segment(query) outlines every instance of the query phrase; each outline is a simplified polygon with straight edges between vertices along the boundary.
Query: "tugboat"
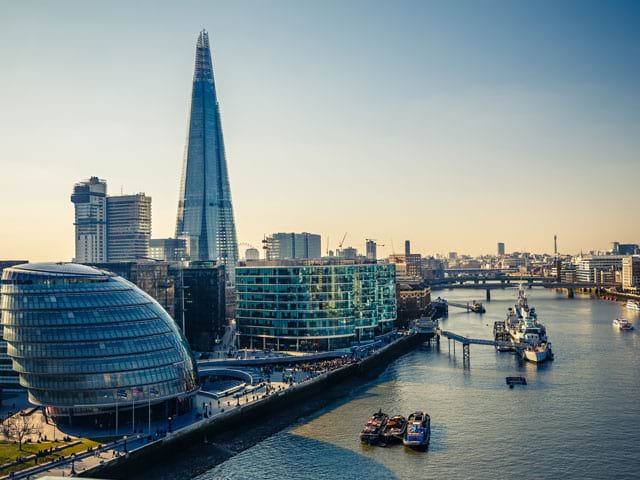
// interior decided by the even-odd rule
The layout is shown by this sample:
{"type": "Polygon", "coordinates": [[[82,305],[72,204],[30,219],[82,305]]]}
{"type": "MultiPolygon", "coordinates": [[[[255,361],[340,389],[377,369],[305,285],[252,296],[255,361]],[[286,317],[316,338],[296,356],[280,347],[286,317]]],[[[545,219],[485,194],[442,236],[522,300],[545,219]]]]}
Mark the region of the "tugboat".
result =
{"type": "Polygon", "coordinates": [[[389,419],[388,415],[379,410],[379,412],[373,414],[365,426],[360,434],[361,443],[372,445],[377,444],[380,440],[383,432],[389,419]]]}
{"type": "Polygon", "coordinates": [[[634,329],[634,327],[627,319],[621,318],[617,318],[613,320],[613,326],[617,327],[621,330],[625,331],[629,331],[634,329]]]}
{"type": "Polygon", "coordinates": [[[401,442],[405,435],[407,428],[407,420],[404,416],[396,415],[389,419],[383,431],[382,435],[381,444],[388,445],[401,442]]]}
{"type": "Polygon", "coordinates": [[[403,440],[404,445],[413,449],[420,450],[427,450],[430,440],[430,419],[429,415],[422,411],[418,411],[411,414],[408,419],[408,425],[405,436],[403,440]]]}

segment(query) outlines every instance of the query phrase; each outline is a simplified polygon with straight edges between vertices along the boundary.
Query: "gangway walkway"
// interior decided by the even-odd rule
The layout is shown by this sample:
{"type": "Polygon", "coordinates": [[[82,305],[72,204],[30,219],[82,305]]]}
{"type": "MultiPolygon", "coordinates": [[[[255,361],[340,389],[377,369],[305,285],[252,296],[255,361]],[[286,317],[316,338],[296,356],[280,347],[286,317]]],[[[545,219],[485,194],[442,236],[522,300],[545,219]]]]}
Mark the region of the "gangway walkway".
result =
{"type": "Polygon", "coordinates": [[[521,344],[514,343],[510,341],[500,341],[485,339],[470,338],[446,330],[438,329],[437,334],[448,339],[449,341],[449,350],[450,348],[450,341],[454,340],[454,355],[455,353],[455,342],[460,342],[463,346],[463,363],[468,365],[469,359],[469,346],[472,344],[483,345],[507,348],[516,348],[521,347],[521,344]]]}

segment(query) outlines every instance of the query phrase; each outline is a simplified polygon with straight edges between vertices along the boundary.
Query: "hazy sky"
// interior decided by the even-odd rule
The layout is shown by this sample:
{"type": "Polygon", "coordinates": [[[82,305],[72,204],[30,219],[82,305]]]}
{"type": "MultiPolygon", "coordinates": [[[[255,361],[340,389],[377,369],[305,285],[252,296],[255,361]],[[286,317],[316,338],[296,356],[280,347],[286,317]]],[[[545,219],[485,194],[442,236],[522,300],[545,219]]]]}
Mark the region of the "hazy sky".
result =
{"type": "Polygon", "coordinates": [[[551,251],[553,233],[557,233],[561,252],[608,248],[611,240],[640,243],[640,2],[529,1],[320,2],[130,2],[4,1],[0,16],[0,259],[69,260],[73,255],[73,206],[69,199],[73,183],[95,174],[108,181],[110,193],[144,191],[153,198],[153,236],[173,236],[190,96],[196,37],[203,27],[210,33],[239,241],[259,246],[264,233],[279,231],[311,231],[329,238],[332,249],[347,230],[346,244],[362,248],[367,237],[400,251],[407,237],[416,252],[494,252],[496,241],[504,241],[508,250],[551,251]]]}

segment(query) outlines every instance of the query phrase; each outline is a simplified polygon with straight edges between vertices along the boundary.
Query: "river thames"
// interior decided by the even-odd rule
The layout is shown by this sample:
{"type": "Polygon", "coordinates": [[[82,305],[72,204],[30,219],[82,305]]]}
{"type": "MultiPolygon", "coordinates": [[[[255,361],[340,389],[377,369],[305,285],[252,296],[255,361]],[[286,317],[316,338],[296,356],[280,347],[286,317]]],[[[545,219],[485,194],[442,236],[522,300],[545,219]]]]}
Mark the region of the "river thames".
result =
{"type": "MultiPolygon", "coordinates": [[[[640,439],[640,337],[637,332],[620,332],[612,326],[613,317],[624,316],[638,324],[638,314],[624,309],[623,305],[582,296],[570,299],[554,291],[535,289],[527,291],[530,306],[535,307],[542,322],[546,324],[556,360],[539,366],[521,361],[511,353],[498,353],[491,347],[471,345],[470,369],[463,368],[461,345],[449,354],[446,338],[441,343],[440,351],[426,345],[397,360],[377,379],[345,395],[343,399],[278,433],[198,476],[197,480],[232,479],[335,479],[339,478],[398,479],[445,478],[449,479],[542,478],[596,479],[611,478],[637,478],[640,467],[636,449],[640,439]],[[364,446],[359,443],[358,434],[370,415],[380,408],[388,414],[408,414],[415,410],[425,410],[432,416],[432,435],[429,451],[424,453],[411,451],[399,446],[385,448],[364,446]],[[505,376],[524,375],[529,385],[508,389],[505,383],[505,376]]],[[[516,289],[492,291],[492,301],[486,304],[487,314],[479,315],[451,308],[448,319],[441,320],[442,328],[475,338],[491,338],[493,321],[504,319],[507,308],[515,303],[516,289]]],[[[484,299],[484,292],[477,289],[433,292],[450,300],[484,299]]]]}

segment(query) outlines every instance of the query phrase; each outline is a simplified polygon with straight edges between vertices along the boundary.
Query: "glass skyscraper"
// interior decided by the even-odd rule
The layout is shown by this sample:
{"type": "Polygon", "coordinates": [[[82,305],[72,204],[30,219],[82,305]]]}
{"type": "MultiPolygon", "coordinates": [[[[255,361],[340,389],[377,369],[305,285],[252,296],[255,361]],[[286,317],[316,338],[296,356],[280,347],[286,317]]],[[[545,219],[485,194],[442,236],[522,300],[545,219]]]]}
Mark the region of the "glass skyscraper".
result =
{"type": "Polygon", "coordinates": [[[208,35],[206,31],[201,31],[197,42],[190,114],[176,225],[176,237],[186,239],[191,261],[214,261],[228,266],[227,271],[231,275],[238,258],[238,249],[219,108],[215,87],[208,35]]]}

